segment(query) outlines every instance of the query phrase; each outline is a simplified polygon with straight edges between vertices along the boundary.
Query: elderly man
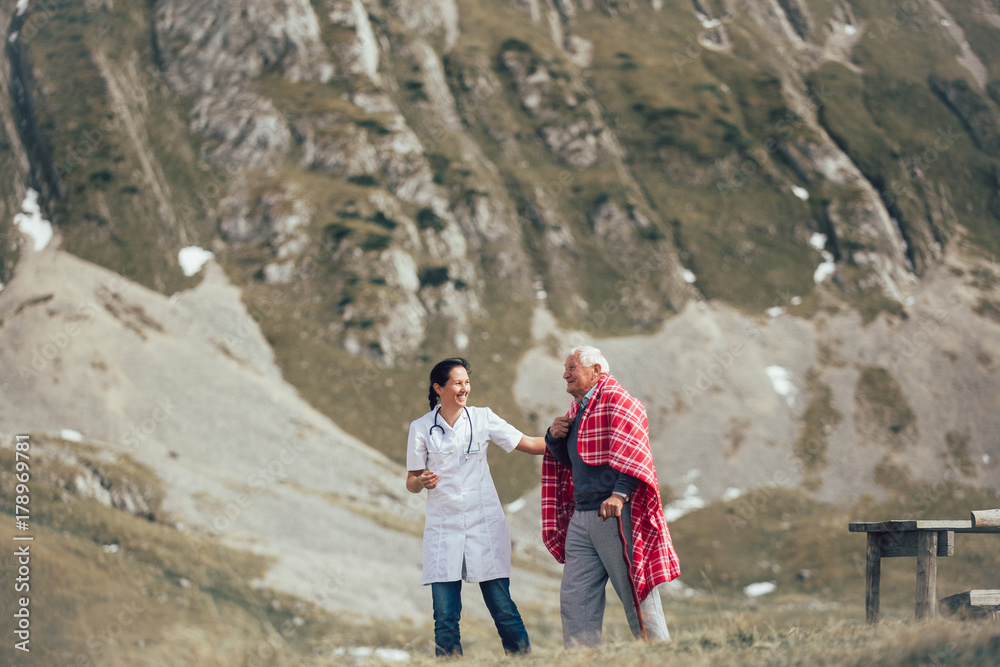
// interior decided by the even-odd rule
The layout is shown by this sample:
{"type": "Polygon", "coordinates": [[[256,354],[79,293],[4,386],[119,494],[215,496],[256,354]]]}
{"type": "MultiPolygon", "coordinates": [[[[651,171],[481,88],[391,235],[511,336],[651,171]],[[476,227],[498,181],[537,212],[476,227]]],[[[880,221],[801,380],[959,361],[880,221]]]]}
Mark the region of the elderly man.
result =
{"type": "Polygon", "coordinates": [[[554,558],[565,564],[561,586],[561,614],[565,646],[600,645],[605,605],[605,587],[609,578],[624,607],[633,636],[640,637],[640,617],[649,640],[670,641],[656,586],[679,576],[679,563],[665,522],[649,440],[646,410],[609,373],[609,363],[596,347],[575,347],[566,360],[563,378],[574,400],[565,416],[556,418],[547,432],[542,477],[543,540],[554,558]],[[625,535],[632,564],[625,561],[620,535],[625,535]],[[641,617],[637,612],[633,600],[640,600],[641,617]]]}

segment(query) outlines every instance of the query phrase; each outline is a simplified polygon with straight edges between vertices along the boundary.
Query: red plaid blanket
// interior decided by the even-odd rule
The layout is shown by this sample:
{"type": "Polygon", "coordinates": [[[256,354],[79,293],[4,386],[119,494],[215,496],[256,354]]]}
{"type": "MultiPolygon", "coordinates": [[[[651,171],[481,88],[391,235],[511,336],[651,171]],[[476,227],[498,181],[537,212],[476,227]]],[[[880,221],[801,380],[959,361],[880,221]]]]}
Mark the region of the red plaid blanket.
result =
{"type": "MultiPolygon", "coordinates": [[[[643,404],[633,397],[610,375],[604,375],[598,382],[597,387],[583,414],[578,434],[578,446],[582,460],[589,465],[606,465],[637,478],[642,482],[630,499],[633,534],[633,580],[641,600],[655,587],[680,575],[679,563],[664,516],[649,440],[647,416],[643,404]]],[[[571,468],[560,463],[546,450],[543,457],[542,482],[542,522],[544,543],[558,562],[565,563],[565,542],[568,524],[574,509],[572,473],[571,468]]],[[[575,420],[580,405],[574,400],[566,416],[575,420]]]]}

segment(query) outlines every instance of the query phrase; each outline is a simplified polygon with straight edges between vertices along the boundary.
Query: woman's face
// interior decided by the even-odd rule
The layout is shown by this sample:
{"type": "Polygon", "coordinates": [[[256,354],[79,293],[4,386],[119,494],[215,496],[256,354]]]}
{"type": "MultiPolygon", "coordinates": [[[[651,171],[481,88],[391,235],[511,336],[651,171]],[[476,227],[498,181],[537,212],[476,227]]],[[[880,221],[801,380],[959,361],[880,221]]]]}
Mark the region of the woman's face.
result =
{"type": "Polygon", "coordinates": [[[445,385],[434,384],[434,387],[441,399],[442,407],[451,408],[458,408],[465,407],[468,395],[471,391],[471,382],[468,373],[464,367],[457,366],[452,368],[449,374],[449,378],[445,385]]]}

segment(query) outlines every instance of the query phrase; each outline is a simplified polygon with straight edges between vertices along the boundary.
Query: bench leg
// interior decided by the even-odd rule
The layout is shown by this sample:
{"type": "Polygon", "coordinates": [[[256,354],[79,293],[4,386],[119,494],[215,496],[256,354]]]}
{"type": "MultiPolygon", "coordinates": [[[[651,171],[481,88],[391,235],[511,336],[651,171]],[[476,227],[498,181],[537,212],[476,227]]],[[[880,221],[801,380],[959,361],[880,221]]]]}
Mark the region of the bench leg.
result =
{"type": "Polygon", "coordinates": [[[931,619],[935,618],[937,601],[936,596],[937,552],[938,533],[930,531],[920,531],[918,536],[916,586],[915,619],[920,620],[931,619]]]}
{"type": "Polygon", "coordinates": [[[880,543],[881,533],[869,532],[867,536],[866,588],[866,620],[868,624],[873,625],[879,623],[880,603],[881,547],[880,543]]]}

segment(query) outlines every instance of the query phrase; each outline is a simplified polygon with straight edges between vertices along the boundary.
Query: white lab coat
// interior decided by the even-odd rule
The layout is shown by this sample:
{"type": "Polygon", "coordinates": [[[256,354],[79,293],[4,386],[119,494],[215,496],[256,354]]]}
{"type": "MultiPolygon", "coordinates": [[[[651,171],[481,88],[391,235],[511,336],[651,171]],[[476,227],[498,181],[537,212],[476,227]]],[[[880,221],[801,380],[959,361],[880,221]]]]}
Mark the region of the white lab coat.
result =
{"type": "Polygon", "coordinates": [[[453,428],[439,415],[436,422],[444,430],[433,428],[436,408],[410,424],[407,448],[407,470],[427,469],[440,475],[437,487],[428,491],[423,547],[424,558],[422,584],[463,580],[474,583],[510,576],[511,543],[506,521],[487,463],[487,446],[490,441],[509,452],[517,446],[523,434],[496,415],[490,409],[471,406],[461,412],[453,428]],[[471,448],[469,416],[472,421],[471,448]]]}

